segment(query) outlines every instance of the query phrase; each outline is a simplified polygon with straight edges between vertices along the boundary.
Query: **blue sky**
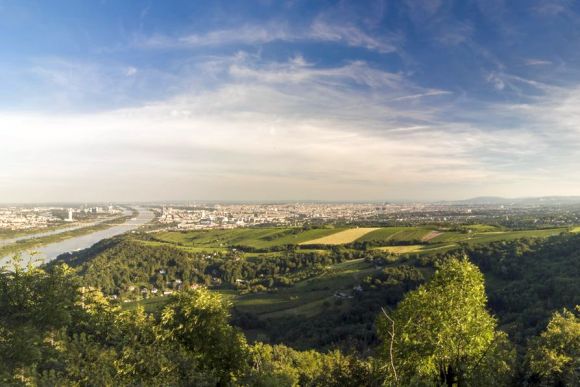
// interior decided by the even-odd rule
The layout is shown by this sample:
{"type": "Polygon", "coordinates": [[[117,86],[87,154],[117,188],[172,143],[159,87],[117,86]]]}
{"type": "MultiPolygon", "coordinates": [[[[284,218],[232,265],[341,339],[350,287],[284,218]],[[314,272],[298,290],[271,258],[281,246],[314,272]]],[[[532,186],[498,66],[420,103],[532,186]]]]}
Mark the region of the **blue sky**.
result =
{"type": "Polygon", "coordinates": [[[0,201],[129,200],[273,200],[296,199],[343,200],[434,200],[486,195],[527,196],[580,194],[580,174],[576,165],[580,158],[580,6],[574,1],[427,0],[391,1],[10,1],[0,0],[0,177],[0,201]]]}

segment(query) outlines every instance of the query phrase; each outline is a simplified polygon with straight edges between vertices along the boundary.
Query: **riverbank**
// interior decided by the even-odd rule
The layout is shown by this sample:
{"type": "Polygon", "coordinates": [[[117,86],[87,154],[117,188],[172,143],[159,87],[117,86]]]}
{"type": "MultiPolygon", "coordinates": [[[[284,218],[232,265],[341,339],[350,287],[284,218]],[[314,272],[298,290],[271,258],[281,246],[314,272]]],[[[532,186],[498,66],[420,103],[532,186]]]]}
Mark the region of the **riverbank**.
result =
{"type": "Polygon", "coordinates": [[[82,236],[110,228],[116,225],[124,223],[138,215],[138,211],[134,209],[131,209],[131,214],[125,215],[86,227],[77,228],[72,230],[36,238],[29,238],[7,245],[0,247],[0,258],[20,253],[24,251],[35,249],[43,246],[64,241],[68,239],[82,236]]]}

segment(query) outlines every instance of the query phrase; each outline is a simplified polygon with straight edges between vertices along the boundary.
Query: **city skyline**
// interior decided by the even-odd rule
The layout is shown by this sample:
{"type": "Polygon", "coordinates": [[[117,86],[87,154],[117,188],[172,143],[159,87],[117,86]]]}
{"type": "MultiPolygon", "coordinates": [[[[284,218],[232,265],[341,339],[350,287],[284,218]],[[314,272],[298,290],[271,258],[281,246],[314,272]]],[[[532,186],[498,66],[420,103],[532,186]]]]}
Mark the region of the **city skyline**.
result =
{"type": "Polygon", "coordinates": [[[175,201],[423,201],[456,200],[482,196],[531,197],[580,194],[580,173],[575,165],[580,160],[579,69],[580,5],[564,1],[433,1],[293,2],[173,2],[170,6],[161,2],[0,2],[0,136],[0,201],[4,203],[175,201]]]}

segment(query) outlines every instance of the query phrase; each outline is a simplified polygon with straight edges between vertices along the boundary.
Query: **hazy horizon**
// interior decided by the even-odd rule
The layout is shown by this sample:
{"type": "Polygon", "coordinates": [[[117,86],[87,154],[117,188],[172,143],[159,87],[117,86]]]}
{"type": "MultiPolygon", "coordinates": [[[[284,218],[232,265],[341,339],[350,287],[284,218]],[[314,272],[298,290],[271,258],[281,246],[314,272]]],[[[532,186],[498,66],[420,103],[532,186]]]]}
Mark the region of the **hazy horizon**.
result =
{"type": "Polygon", "coordinates": [[[461,200],[480,196],[527,197],[580,195],[580,91],[580,4],[560,1],[451,1],[427,0],[392,2],[293,1],[161,2],[0,2],[0,163],[0,203],[204,201],[356,201],[360,202],[461,200]]]}
{"type": "Polygon", "coordinates": [[[229,199],[185,199],[163,200],[121,201],[108,201],[104,200],[100,201],[52,201],[30,202],[0,202],[0,206],[50,205],[101,205],[106,204],[125,205],[164,205],[169,204],[182,206],[183,205],[218,204],[291,204],[295,203],[314,204],[318,203],[323,204],[403,204],[422,203],[426,204],[447,203],[458,203],[467,202],[482,203],[490,200],[522,202],[545,201],[549,199],[555,202],[559,202],[580,203],[580,195],[574,196],[554,195],[556,196],[530,196],[516,197],[484,196],[455,199],[429,200],[397,200],[393,199],[359,200],[327,200],[305,199],[280,199],[276,200],[268,199],[243,200],[229,199]]]}

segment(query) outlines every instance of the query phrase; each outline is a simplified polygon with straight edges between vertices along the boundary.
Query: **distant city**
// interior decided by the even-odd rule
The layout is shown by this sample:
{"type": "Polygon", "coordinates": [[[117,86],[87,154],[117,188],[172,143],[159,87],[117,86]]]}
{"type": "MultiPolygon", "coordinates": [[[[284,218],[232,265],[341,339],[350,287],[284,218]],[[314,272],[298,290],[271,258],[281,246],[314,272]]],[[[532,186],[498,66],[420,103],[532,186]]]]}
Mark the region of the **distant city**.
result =
{"type": "MultiPolygon", "coordinates": [[[[450,224],[460,224],[482,222],[493,222],[512,227],[535,225],[571,225],[580,222],[580,202],[567,198],[502,199],[498,198],[479,198],[454,202],[422,203],[322,203],[316,202],[290,203],[150,203],[144,206],[154,211],[157,228],[176,230],[229,229],[242,227],[318,225],[327,223],[360,224],[370,223],[389,225],[450,224]]],[[[39,230],[77,222],[83,222],[121,214],[124,208],[134,205],[116,205],[110,204],[90,205],[24,205],[0,207],[0,229],[17,231],[39,230]]]]}
{"type": "Polygon", "coordinates": [[[64,222],[70,223],[94,218],[100,215],[113,215],[122,213],[122,208],[110,204],[105,206],[96,206],[92,207],[86,206],[82,206],[74,208],[70,207],[48,206],[18,206],[0,207],[0,229],[17,230],[26,230],[47,228],[58,225],[64,222]]]}

